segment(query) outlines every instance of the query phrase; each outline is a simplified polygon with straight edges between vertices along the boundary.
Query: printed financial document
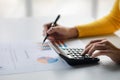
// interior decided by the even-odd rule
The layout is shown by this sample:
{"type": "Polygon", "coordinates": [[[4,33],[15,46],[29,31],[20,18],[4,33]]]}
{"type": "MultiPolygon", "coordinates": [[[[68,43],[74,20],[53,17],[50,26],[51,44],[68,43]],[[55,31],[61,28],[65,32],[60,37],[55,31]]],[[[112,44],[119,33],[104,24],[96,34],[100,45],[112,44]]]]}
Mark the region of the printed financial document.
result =
{"type": "Polygon", "coordinates": [[[70,67],[69,65],[62,60],[61,59],[57,53],[48,45],[48,42],[45,43],[43,47],[41,42],[39,43],[30,43],[26,42],[16,43],[12,42],[14,43],[0,43],[0,75],[5,74],[21,73],[32,72],[40,71],[45,70],[51,70],[64,69],[70,67]]]}

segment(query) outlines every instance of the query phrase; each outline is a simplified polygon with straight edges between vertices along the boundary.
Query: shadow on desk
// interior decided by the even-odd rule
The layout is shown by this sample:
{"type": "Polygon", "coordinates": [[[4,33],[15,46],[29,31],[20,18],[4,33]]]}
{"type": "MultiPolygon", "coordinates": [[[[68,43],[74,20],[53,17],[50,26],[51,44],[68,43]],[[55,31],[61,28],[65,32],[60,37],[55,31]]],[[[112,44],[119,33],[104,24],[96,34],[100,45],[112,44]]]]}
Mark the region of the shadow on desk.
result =
{"type": "Polygon", "coordinates": [[[106,62],[108,63],[104,62],[103,62],[92,64],[81,65],[73,67],[72,70],[77,69],[83,69],[90,68],[94,68],[94,67],[99,69],[111,72],[120,72],[120,64],[116,64],[116,63],[110,60],[111,61],[106,62]]]}
{"type": "Polygon", "coordinates": [[[72,66],[73,69],[82,68],[95,66],[99,65],[99,63],[94,63],[92,64],[86,64],[82,65],[72,66]]]}

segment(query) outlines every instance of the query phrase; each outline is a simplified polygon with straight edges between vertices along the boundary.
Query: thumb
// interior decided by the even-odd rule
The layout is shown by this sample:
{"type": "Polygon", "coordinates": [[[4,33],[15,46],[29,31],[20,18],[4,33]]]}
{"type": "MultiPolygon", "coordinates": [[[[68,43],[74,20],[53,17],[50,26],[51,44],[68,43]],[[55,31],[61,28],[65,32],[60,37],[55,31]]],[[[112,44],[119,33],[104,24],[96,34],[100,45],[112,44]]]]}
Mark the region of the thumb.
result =
{"type": "Polygon", "coordinates": [[[47,32],[48,34],[52,34],[56,32],[59,33],[60,32],[60,28],[58,27],[51,27],[47,32]]]}

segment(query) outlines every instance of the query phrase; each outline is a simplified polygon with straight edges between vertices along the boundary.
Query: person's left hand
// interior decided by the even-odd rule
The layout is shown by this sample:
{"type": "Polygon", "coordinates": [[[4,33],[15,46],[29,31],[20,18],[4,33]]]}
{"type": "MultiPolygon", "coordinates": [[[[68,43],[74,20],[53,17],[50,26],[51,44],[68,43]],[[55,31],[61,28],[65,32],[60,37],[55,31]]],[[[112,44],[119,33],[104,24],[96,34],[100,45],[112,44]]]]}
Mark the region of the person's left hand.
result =
{"type": "Polygon", "coordinates": [[[97,39],[99,40],[94,40],[89,43],[85,48],[84,52],[83,50],[83,55],[86,54],[88,54],[92,57],[96,57],[101,55],[105,55],[109,57],[114,61],[117,63],[120,63],[120,49],[114,46],[112,43],[105,39],[97,39]],[[96,50],[100,50],[98,52],[94,53],[96,50]]]}

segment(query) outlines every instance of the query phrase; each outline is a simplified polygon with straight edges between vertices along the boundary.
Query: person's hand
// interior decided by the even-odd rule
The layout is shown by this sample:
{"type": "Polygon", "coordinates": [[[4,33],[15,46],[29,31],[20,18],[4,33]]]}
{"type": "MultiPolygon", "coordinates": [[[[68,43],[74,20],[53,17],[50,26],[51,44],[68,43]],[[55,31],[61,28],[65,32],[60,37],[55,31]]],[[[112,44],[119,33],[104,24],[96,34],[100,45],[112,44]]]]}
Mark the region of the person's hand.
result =
{"type": "Polygon", "coordinates": [[[100,39],[98,40],[94,40],[89,43],[85,48],[84,52],[83,50],[83,55],[86,54],[88,54],[92,57],[96,57],[101,55],[105,55],[109,57],[114,61],[117,63],[120,63],[120,49],[114,46],[112,43],[105,39],[100,39]],[[97,49],[99,51],[95,53],[94,53],[97,49]]]}
{"type": "Polygon", "coordinates": [[[52,41],[57,40],[62,40],[72,38],[77,37],[78,33],[76,28],[75,27],[71,28],[68,28],[57,24],[55,27],[51,27],[51,24],[53,23],[49,23],[44,25],[43,35],[45,36],[46,34],[50,34],[49,35],[48,39],[52,41]]]}

